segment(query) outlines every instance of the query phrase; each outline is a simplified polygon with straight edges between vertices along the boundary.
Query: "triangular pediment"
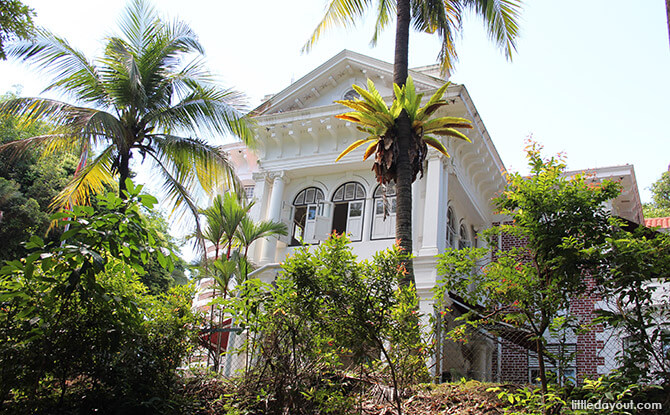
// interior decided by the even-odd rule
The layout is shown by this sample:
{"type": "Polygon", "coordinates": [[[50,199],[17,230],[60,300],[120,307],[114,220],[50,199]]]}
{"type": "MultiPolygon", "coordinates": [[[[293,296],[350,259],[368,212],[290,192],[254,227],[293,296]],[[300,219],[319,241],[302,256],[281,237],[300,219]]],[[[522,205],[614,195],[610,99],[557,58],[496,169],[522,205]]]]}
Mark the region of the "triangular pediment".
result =
{"type": "MultiPolygon", "coordinates": [[[[347,50],[339,53],[280,92],[267,100],[253,111],[255,116],[268,115],[332,105],[333,101],[343,99],[346,93],[351,90],[351,85],[354,84],[365,87],[368,78],[372,80],[382,96],[391,96],[393,81],[393,64],[347,50]]],[[[410,71],[418,91],[434,89],[444,84],[445,80],[435,76],[436,72],[434,67],[425,67],[410,71]]]]}

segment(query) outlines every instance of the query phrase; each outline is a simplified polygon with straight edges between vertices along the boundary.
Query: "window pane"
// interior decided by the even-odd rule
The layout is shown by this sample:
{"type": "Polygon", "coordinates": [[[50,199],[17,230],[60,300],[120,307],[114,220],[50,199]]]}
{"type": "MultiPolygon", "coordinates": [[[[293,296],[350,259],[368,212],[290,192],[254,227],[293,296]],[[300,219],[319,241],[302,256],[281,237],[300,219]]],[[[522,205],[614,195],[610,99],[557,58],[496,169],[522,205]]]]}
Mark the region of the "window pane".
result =
{"type": "Polygon", "coordinates": [[[378,215],[383,215],[384,211],[383,202],[382,200],[376,200],[375,203],[375,214],[378,215]]]}
{"type": "Polygon", "coordinates": [[[342,185],[340,188],[338,188],[333,197],[333,201],[341,201],[343,200],[344,188],[342,185]]]}
{"type": "Polygon", "coordinates": [[[254,191],[255,185],[246,185],[248,186],[244,186],[245,195],[248,200],[250,200],[252,199],[254,195],[254,191]]]}
{"type": "Polygon", "coordinates": [[[354,183],[347,183],[345,186],[345,197],[344,195],[345,200],[350,200],[354,199],[355,185],[354,183]]]}
{"type": "Polygon", "coordinates": [[[304,204],[305,192],[304,190],[300,192],[296,198],[294,205],[300,205],[304,204]]]}
{"type": "Polygon", "coordinates": [[[314,220],[316,216],[316,206],[309,206],[308,209],[308,220],[314,220]]]}
{"type": "Polygon", "coordinates": [[[362,209],[363,203],[361,202],[351,202],[349,206],[349,217],[358,217],[362,216],[362,209]]]}
{"type": "Polygon", "coordinates": [[[324,199],[324,195],[323,193],[320,189],[316,189],[316,202],[320,201],[324,199]]]}
{"type": "Polygon", "coordinates": [[[357,184],[356,189],[356,194],[355,198],[358,199],[364,199],[365,197],[365,192],[363,187],[359,184],[357,184]]]}
{"type": "Polygon", "coordinates": [[[390,213],[395,213],[396,211],[396,198],[394,197],[388,199],[390,204],[390,213]]]}
{"type": "Polygon", "coordinates": [[[313,188],[309,188],[311,189],[307,189],[305,199],[305,203],[307,204],[314,203],[315,195],[315,189],[313,188]]]}

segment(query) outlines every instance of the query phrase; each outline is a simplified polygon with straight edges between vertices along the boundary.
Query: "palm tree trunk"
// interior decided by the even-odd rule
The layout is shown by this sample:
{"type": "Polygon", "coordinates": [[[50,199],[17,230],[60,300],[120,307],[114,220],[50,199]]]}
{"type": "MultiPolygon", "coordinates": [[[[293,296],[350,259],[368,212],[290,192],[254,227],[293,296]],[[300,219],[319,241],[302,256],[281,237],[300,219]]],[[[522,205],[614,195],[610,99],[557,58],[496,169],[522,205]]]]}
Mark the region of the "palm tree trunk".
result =
{"type": "Polygon", "coordinates": [[[126,180],[130,175],[129,166],[130,154],[130,150],[124,150],[120,149],[119,168],[118,166],[119,174],[119,197],[124,200],[126,199],[124,193],[127,189],[126,184],[126,180]]]}
{"type": "MultiPolygon", "coordinates": [[[[410,163],[409,152],[411,137],[411,126],[407,113],[403,110],[396,121],[396,136],[399,152],[396,163],[397,173],[396,187],[397,193],[396,200],[397,204],[396,221],[396,236],[404,252],[411,256],[412,252],[412,168],[410,163]]],[[[410,0],[397,0],[397,20],[395,46],[394,82],[400,86],[406,83],[408,72],[408,57],[410,14],[410,0]]],[[[405,275],[400,283],[405,286],[415,283],[412,260],[410,256],[404,261],[405,275]]]]}

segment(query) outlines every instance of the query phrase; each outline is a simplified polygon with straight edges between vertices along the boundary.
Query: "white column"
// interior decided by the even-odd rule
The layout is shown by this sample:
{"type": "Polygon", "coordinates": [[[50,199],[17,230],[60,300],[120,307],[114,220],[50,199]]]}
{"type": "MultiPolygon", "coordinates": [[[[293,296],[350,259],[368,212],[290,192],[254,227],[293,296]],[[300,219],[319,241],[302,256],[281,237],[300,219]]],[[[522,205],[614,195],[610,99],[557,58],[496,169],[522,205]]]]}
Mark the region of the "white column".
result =
{"type": "MultiPolygon", "coordinates": [[[[281,208],[284,190],[284,172],[273,174],[274,178],[271,193],[267,219],[270,220],[279,222],[281,219],[281,208]]],[[[260,263],[263,264],[274,262],[276,252],[277,240],[274,236],[266,239],[260,263]]]]}
{"type": "MultiPolygon", "coordinates": [[[[254,195],[254,199],[255,203],[250,212],[250,217],[255,221],[265,220],[268,204],[270,183],[268,183],[267,173],[263,172],[253,173],[253,178],[255,182],[254,195]]],[[[250,247],[249,254],[249,258],[255,262],[259,262],[264,240],[258,240],[250,247]]]]}
{"type": "Polygon", "coordinates": [[[438,252],[439,227],[440,220],[439,216],[441,196],[443,193],[442,184],[443,186],[443,171],[441,159],[437,154],[431,154],[429,157],[427,170],[425,198],[422,237],[422,245],[419,251],[419,256],[435,256],[438,252]]]}
{"type": "Polygon", "coordinates": [[[423,219],[423,201],[424,185],[423,180],[416,180],[412,185],[412,221],[413,243],[413,254],[417,256],[420,248],[420,241],[423,219]]]}
{"type": "MultiPolygon", "coordinates": [[[[365,198],[364,210],[362,234],[361,242],[369,241],[372,231],[372,226],[374,214],[374,204],[373,193],[371,193],[365,198]]],[[[374,191],[375,186],[372,190],[374,191]]],[[[331,217],[332,219],[332,212],[331,217]]]]}

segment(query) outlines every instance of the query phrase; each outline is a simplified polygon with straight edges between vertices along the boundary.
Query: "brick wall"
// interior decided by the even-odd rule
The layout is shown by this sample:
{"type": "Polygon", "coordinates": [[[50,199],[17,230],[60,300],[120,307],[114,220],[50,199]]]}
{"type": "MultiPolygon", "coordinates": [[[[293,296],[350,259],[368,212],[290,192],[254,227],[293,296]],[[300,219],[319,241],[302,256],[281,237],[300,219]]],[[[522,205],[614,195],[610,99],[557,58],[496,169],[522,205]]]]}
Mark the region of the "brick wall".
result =
{"type": "MultiPolygon", "coordinates": [[[[604,357],[600,355],[603,348],[603,342],[597,339],[597,334],[603,332],[603,325],[593,325],[590,330],[578,334],[576,341],[576,365],[578,381],[582,381],[585,377],[594,378],[598,373],[598,366],[604,364],[604,357]]],[[[528,350],[504,340],[502,346],[500,379],[504,382],[528,382],[528,350]]],[[[594,311],[596,303],[602,299],[596,293],[595,282],[591,276],[586,276],[584,280],[587,287],[586,293],[578,298],[574,299],[571,305],[571,311],[583,325],[590,324],[595,316],[594,311]]],[[[494,247],[492,261],[496,258],[495,250],[500,249],[504,251],[525,246],[525,241],[512,235],[504,234],[499,238],[500,246],[494,247]]],[[[497,371],[497,356],[492,361],[494,370],[497,371]]],[[[500,226],[501,222],[494,222],[492,226],[500,226]]],[[[512,222],[503,222],[504,225],[510,225],[512,222]]]]}
{"type": "MultiPolygon", "coordinates": [[[[584,377],[593,378],[597,377],[598,371],[598,365],[604,365],[604,357],[600,355],[603,348],[603,342],[597,339],[597,333],[603,333],[603,326],[600,324],[590,326],[590,330],[577,334],[577,341],[576,359],[577,371],[577,376],[579,381],[583,381],[584,377]]],[[[586,293],[578,298],[574,299],[571,305],[571,311],[578,319],[580,325],[587,325],[591,323],[595,317],[594,313],[595,305],[601,298],[595,293],[595,280],[590,276],[585,276],[584,281],[587,288],[586,293]]]]}

